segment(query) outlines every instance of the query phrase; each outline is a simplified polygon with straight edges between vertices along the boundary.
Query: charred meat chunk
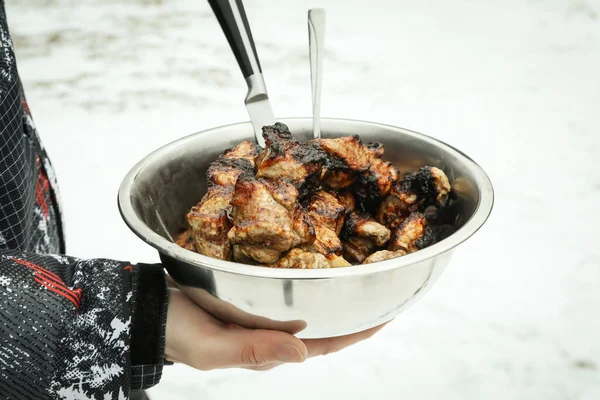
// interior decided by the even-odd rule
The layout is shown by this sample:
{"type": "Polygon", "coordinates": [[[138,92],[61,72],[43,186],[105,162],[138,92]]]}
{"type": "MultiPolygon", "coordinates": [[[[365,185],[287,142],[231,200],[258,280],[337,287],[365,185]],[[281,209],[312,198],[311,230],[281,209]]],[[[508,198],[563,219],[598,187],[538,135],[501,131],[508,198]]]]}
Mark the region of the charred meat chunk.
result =
{"type": "Polygon", "coordinates": [[[191,229],[196,251],[207,256],[223,260],[231,260],[231,246],[227,239],[227,234],[232,225],[228,217],[228,212],[231,208],[230,203],[233,193],[233,187],[217,185],[210,188],[208,192],[197,206],[193,206],[187,216],[187,221],[191,229]]]}
{"type": "Polygon", "coordinates": [[[356,201],[355,197],[353,193],[350,189],[345,189],[343,190],[338,192],[336,197],[340,202],[346,206],[349,211],[354,211],[356,208],[356,201]]]}
{"type": "Polygon", "coordinates": [[[349,170],[359,172],[366,171],[370,165],[370,159],[373,153],[364,145],[358,135],[344,137],[331,139],[318,139],[314,142],[318,142],[324,150],[334,158],[342,161],[343,165],[347,166],[349,170]]]}
{"type": "Polygon", "coordinates": [[[384,152],[383,146],[379,143],[371,143],[365,146],[357,135],[332,139],[319,139],[318,141],[325,150],[329,153],[332,158],[324,178],[324,184],[333,189],[340,189],[348,187],[354,184],[358,187],[357,194],[365,209],[376,208],[384,197],[390,193],[391,188],[399,179],[399,172],[392,164],[381,159],[384,152]]]}
{"type": "Polygon", "coordinates": [[[364,262],[364,261],[376,248],[375,244],[370,239],[355,237],[350,237],[349,239],[343,242],[343,247],[342,254],[344,258],[354,264],[360,264],[364,262]]]}
{"type": "Polygon", "coordinates": [[[307,213],[315,230],[315,241],[304,247],[307,251],[313,251],[325,255],[333,253],[338,254],[342,249],[342,244],[338,236],[343,226],[347,211],[346,206],[339,201],[336,197],[324,191],[319,191],[312,197],[307,207],[307,213]]]}
{"type": "Polygon", "coordinates": [[[352,265],[341,257],[334,254],[330,254],[326,256],[320,253],[310,252],[298,248],[294,248],[282,256],[272,267],[279,268],[313,269],[332,268],[347,266],[352,265]]]}
{"type": "Polygon", "coordinates": [[[269,264],[278,260],[282,252],[269,248],[264,245],[244,244],[233,245],[235,261],[247,264],[269,264]]]}
{"type": "Polygon", "coordinates": [[[422,212],[430,206],[441,206],[450,190],[450,185],[447,177],[442,170],[435,167],[426,166],[421,168],[415,173],[406,174],[404,179],[393,187],[390,194],[382,203],[377,212],[376,218],[381,223],[392,229],[398,226],[413,212],[418,211],[422,212]]]}
{"type": "Polygon", "coordinates": [[[289,211],[292,218],[293,227],[295,236],[292,245],[294,247],[307,243],[312,243],[315,238],[315,231],[307,211],[298,202],[299,193],[295,186],[284,179],[280,179],[276,181],[265,179],[258,179],[269,192],[275,201],[284,207],[289,211]]]}
{"type": "Polygon", "coordinates": [[[247,139],[236,146],[232,149],[224,151],[221,157],[228,159],[244,159],[251,163],[252,167],[254,167],[254,158],[258,155],[259,151],[258,147],[252,142],[247,139]]]}
{"type": "Polygon", "coordinates": [[[232,149],[224,151],[215,161],[211,163],[207,171],[207,176],[209,185],[221,185],[234,186],[239,175],[243,173],[251,173],[254,169],[254,159],[258,151],[255,145],[248,141],[244,141],[232,149]]]}
{"type": "Polygon", "coordinates": [[[370,165],[370,154],[367,148],[363,144],[358,135],[332,139],[318,139],[313,141],[321,146],[330,155],[323,179],[323,183],[328,187],[332,189],[342,189],[352,185],[360,174],[368,169],[370,165]]]}
{"type": "Polygon", "coordinates": [[[296,248],[291,250],[277,261],[274,267],[279,268],[314,269],[330,268],[330,265],[325,256],[319,253],[309,252],[296,248]]]}
{"type": "Polygon", "coordinates": [[[256,260],[246,255],[245,251],[246,252],[251,253],[252,251],[246,245],[244,248],[245,252],[242,251],[241,246],[239,245],[232,245],[232,260],[238,263],[253,265],[257,264],[256,260]]]}
{"type": "Polygon", "coordinates": [[[251,174],[254,168],[253,159],[257,152],[256,146],[249,141],[244,141],[232,149],[224,151],[209,167],[207,172],[208,186],[208,192],[200,202],[190,210],[187,216],[187,221],[191,229],[196,251],[204,255],[224,260],[231,260],[231,246],[227,238],[227,233],[232,226],[228,214],[231,210],[230,202],[232,198],[234,186],[239,176],[244,173],[251,174]]]}
{"type": "Polygon", "coordinates": [[[176,244],[188,250],[195,251],[195,246],[193,238],[191,229],[188,229],[176,235],[175,239],[174,239],[176,244]]]}
{"type": "Polygon", "coordinates": [[[415,212],[410,215],[394,232],[388,246],[388,250],[395,251],[401,250],[407,253],[411,253],[428,246],[434,241],[433,233],[430,228],[428,228],[425,216],[421,213],[415,212]]]}
{"type": "Polygon", "coordinates": [[[335,254],[339,254],[342,249],[342,243],[340,239],[333,230],[318,224],[313,223],[315,231],[315,238],[313,242],[302,246],[306,251],[316,252],[324,255],[335,254]]]}
{"type": "Polygon", "coordinates": [[[390,230],[377,222],[368,214],[361,212],[351,212],[346,219],[342,233],[342,237],[347,240],[351,237],[358,237],[371,240],[377,247],[382,247],[389,241],[391,234],[390,230]]]}
{"type": "Polygon", "coordinates": [[[319,186],[324,166],[328,160],[327,153],[315,142],[300,142],[294,139],[287,126],[281,123],[277,123],[272,126],[264,126],[263,133],[266,144],[265,149],[255,157],[256,177],[277,180],[281,178],[285,178],[299,189],[299,197],[300,201],[306,198],[319,186]]]}
{"type": "Polygon", "coordinates": [[[418,172],[406,175],[400,185],[404,192],[410,192],[416,194],[418,200],[420,204],[421,209],[424,209],[431,205],[441,205],[445,197],[449,192],[451,188],[449,181],[445,173],[441,169],[434,167],[426,166],[420,168],[418,172]]]}
{"type": "Polygon", "coordinates": [[[266,144],[263,150],[249,140],[223,152],[207,169],[207,191],[202,200],[185,215],[190,228],[176,236],[175,241],[179,246],[212,257],[247,264],[279,268],[331,268],[384,261],[417,251],[452,234],[461,210],[456,191],[452,192],[447,176],[438,168],[426,166],[413,173],[407,173],[401,181],[399,171],[389,162],[383,160],[384,146],[377,142],[364,144],[358,135],[298,142],[285,124],[278,123],[262,128],[266,144]]]}
{"type": "Polygon", "coordinates": [[[367,264],[372,263],[383,261],[399,257],[406,255],[406,252],[403,250],[392,251],[386,250],[382,250],[376,252],[372,254],[364,260],[363,264],[367,264]]]}
{"type": "Polygon", "coordinates": [[[330,266],[330,267],[335,268],[340,267],[351,266],[352,264],[346,260],[341,256],[337,255],[333,253],[330,253],[325,256],[330,266]]]}
{"type": "Polygon", "coordinates": [[[242,253],[258,262],[270,264],[275,262],[280,254],[290,249],[296,236],[292,217],[287,209],[276,201],[262,182],[251,175],[240,175],[235,186],[235,190],[231,200],[233,225],[228,234],[228,238],[232,244],[237,244],[242,253]]]}
{"type": "Polygon", "coordinates": [[[309,215],[316,225],[319,225],[325,227],[334,231],[336,235],[339,235],[343,226],[347,212],[347,207],[334,196],[326,191],[319,191],[312,197],[307,209],[309,215]]]}
{"type": "Polygon", "coordinates": [[[299,195],[297,188],[286,179],[282,178],[277,180],[265,179],[259,179],[259,180],[271,195],[275,201],[290,211],[296,208],[299,195]]]}
{"type": "Polygon", "coordinates": [[[392,187],[399,181],[399,171],[389,162],[373,157],[371,160],[371,164],[370,168],[359,176],[355,185],[358,188],[356,192],[362,205],[362,208],[370,212],[377,210],[383,199],[390,194],[392,187]]]}

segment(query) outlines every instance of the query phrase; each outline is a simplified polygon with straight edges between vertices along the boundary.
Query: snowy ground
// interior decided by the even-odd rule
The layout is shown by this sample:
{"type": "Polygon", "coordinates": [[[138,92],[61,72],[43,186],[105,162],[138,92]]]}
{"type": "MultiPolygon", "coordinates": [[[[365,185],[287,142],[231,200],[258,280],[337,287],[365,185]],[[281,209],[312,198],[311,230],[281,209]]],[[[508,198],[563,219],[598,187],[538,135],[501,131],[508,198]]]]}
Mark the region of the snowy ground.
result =
{"type": "MultiPolygon", "coordinates": [[[[161,384],[152,390],[153,399],[436,399],[569,399],[592,400],[600,398],[600,216],[600,170],[597,163],[600,150],[600,3],[596,1],[437,1],[245,0],[277,116],[310,116],[310,94],[307,49],[306,9],[317,6],[328,9],[328,20],[323,115],[385,122],[427,133],[455,145],[480,162],[495,184],[498,203],[486,227],[457,251],[450,267],[429,294],[370,341],[336,355],[262,373],[239,371],[197,372],[182,366],[167,368],[161,384]]],[[[194,131],[247,119],[243,105],[244,83],[222,34],[206,2],[199,0],[78,0],[7,0],[7,9],[26,92],[39,129],[54,160],[65,204],[70,253],[83,257],[110,257],[140,261],[156,261],[158,256],[125,228],[116,209],[116,192],[122,178],[135,161],[157,147],[194,131]]]]}

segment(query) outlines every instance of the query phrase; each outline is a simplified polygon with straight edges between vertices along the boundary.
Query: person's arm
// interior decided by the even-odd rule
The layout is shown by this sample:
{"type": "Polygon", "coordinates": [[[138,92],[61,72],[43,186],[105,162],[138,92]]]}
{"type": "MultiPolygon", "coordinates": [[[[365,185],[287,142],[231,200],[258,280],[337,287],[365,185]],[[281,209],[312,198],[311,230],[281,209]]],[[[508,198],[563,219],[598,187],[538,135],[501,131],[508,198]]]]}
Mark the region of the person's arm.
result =
{"type": "Polygon", "coordinates": [[[263,370],[285,363],[303,362],[306,358],[331,353],[365,339],[379,330],[381,326],[356,334],[328,339],[301,340],[288,333],[270,330],[248,329],[215,319],[176,288],[168,289],[162,265],[135,265],[103,259],[81,260],[59,255],[42,255],[2,250],[0,254],[0,392],[11,398],[38,398],[46,394],[52,398],[128,398],[129,391],[151,387],[160,380],[165,357],[170,361],[183,363],[201,370],[240,367],[263,370]]]}
{"type": "Polygon", "coordinates": [[[164,360],[165,332],[168,292],[164,273],[161,265],[136,265],[104,259],[82,260],[60,255],[44,255],[4,250],[0,252],[0,393],[8,398],[39,398],[45,395],[51,398],[128,398],[129,391],[151,387],[160,380],[164,360]]]}

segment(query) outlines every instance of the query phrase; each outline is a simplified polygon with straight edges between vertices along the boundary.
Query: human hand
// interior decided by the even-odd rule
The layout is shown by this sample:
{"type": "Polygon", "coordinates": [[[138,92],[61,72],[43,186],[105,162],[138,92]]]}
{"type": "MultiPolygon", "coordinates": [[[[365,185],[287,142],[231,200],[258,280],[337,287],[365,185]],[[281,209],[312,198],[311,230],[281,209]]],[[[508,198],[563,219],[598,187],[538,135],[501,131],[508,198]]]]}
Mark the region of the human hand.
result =
{"type": "Polygon", "coordinates": [[[216,319],[199,307],[179,289],[169,288],[169,301],[166,331],[165,358],[170,361],[183,363],[200,370],[207,370],[238,367],[263,370],[272,368],[283,363],[300,363],[311,357],[333,353],[370,337],[381,329],[383,325],[358,333],[334,338],[301,340],[288,333],[274,330],[248,329],[239,326],[227,324],[216,319]]]}

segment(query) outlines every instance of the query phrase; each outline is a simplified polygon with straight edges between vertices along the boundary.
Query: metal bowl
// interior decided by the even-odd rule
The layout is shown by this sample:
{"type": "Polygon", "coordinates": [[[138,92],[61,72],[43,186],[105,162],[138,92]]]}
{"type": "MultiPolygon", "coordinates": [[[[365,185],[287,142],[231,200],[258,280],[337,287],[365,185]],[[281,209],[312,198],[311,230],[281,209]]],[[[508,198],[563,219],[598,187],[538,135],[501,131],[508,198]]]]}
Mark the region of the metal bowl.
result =
{"type": "MultiPolygon", "coordinates": [[[[331,269],[300,270],[259,267],[214,259],[183,249],[174,243],[171,236],[185,227],[185,214],[206,193],[206,168],[222,151],[244,140],[253,140],[253,129],[249,123],[229,125],[194,134],[175,141],[153,152],[136,164],[123,180],[118,197],[120,211],[127,225],[141,238],[159,251],[161,260],[169,273],[195,302],[219,319],[252,328],[276,329],[291,332],[302,338],[332,337],[361,331],[390,320],[416,301],[432,286],[448,263],[455,248],[475,233],[486,221],[493,207],[493,190],[489,178],[477,164],[462,152],[442,142],[409,130],[370,122],[334,119],[322,119],[322,137],[335,137],[358,134],[364,142],[379,141],[385,145],[385,158],[393,163],[402,173],[414,171],[425,164],[439,167],[447,173],[452,182],[456,203],[452,210],[452,219],[457,232],[434,245],[403,257],[371,264],[331,269]]],[[[312,134],[312,120],[308,118],[281,119],[299,140],[309,140],[312,134]]]]}

